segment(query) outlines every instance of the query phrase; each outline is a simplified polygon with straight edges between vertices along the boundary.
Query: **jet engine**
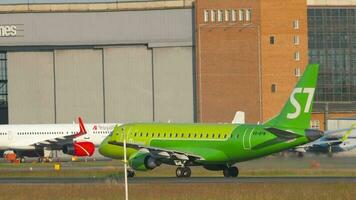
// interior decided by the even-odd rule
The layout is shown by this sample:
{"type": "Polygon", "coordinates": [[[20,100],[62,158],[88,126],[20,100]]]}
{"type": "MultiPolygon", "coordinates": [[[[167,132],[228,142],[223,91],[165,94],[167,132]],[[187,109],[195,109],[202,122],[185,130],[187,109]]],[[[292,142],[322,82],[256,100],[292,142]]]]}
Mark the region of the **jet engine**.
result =
{"type": "Polygon", "coordinates": [[[132,155],[129,159],[129,164],[134,170],[143,171],[151,170],[159,166],[160,166],[161,163],[151,156],[149,153],[137,152],[136,154],[132,155]]]}
{"type": "Polygon", "coordinates": [[[95,150],[95,147],[93,143],[91,142],[76,142],[72,144],[70,144],[63,146],[63,150],[62,148],[63,153],[76,156],[92,156],[95,150]]]}

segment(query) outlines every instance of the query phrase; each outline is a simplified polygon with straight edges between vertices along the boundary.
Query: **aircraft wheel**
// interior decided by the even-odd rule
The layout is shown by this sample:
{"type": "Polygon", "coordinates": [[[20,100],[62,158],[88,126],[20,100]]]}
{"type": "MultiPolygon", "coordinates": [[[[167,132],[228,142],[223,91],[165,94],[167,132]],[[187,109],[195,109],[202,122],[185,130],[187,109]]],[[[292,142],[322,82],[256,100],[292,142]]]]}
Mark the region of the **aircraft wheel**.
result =
{"type": "Polygon", "coordinates": [[[223,172],[224,177],[230,177],[230,172],[229,168],[225,168],[224,167],[223,172]]]}
{"type": "Polygon", "coordinates": [[[191,169],[188,167],[178,167],[176,170],[176,175],[178,178],[185,177],[190,177],[191,175],[191,169]]]}
{"type": "Polygon", "coordinates": [[[228,167],[224,169],[223,172],[224,177],[237,177],[239,173],[239,171],[237,167],[228,167]]]}
{"type": "Polygon", "coordinates": [[[183,177],[183,173],[184,169],[183,167],[178,167],[176,170],[176,177],[181,178],[179,177],[183,177]]]}
{"type": "Polygon", "coordinates": [[[191,175],[191,169],[188,167],[184,167],[183,170],[182,177],[190,177],[191,175]]]}
{"type": "Polygon", "coordinates": [[[134,177],[135,175],[135,171],[131,170],[127,170],[127,177],[130,178],[134,177]]]}
{"type": "Polygon", "coordinates": [[[298,158],[303,158],[304,156],[304,154],[302,152],[298,152],[297,155],[298,158]]]}
{"type": "Polygon", "coordinates": [[[235,167],[230,167],[229,169],[229,173],[231,177],[237,177],[239,173],[239,172],[238,168],[234,166],[235,167]]]}

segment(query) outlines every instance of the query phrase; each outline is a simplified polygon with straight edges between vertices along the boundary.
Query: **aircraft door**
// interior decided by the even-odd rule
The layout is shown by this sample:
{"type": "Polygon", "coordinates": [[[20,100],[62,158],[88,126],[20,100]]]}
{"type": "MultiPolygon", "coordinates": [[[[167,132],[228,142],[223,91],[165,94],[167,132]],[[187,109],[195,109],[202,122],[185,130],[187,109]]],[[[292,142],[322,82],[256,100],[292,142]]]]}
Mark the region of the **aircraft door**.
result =
{"type": "Polygon", "coordinates": [[[244,131],[243,136],[243,148],[246,150],[251,150],[251,139],[254,129],[250,129],[248,128],[244,131]]]}
{"type": "Polygon", "coordinates": [[[11,141],[13,140],[13,133],[10,129],[7,133],[8,133],[8,140],[11,141]]]}

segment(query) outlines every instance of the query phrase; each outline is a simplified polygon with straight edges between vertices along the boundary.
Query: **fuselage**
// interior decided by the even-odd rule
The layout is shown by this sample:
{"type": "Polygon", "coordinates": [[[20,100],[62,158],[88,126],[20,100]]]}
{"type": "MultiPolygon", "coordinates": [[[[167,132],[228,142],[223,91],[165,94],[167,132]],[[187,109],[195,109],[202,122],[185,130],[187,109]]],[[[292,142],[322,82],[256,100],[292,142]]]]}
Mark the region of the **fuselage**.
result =
{"type": "MultiPolygon", "coordinates": [[[[33,124],[11,125],[0,125],[0,150],[16,150],[14,149],[23,150],[29,150],[35,148],[34,144],[48,140],[59,138],[63,136],[76,134],[79,130],[78,124],[33,124]]],[[[100,123],[98,124],[85,124],[86,129],[88,133],[74,139],[74,141],[88,141],[92,142],[96,146],[98,146],[106,136],[110,134],[115,125],[116,124],[106,124],[100,123]]]]}
{"type": "MultiPolygon", "coordinates": [[[[298,137],[291,139],[285,139],[284,141],[274,133],[267,130],[269,127],[264,125],[232,124],[174,124],[170,123],[162,124],[142,124],[130,124],[119,126],[123,130],[115,132],[104,140],[99,149],[100,153],[105,156],[118,159],[122,159],[124,154],[123,147],[108,144],[109,141],[123,141],[125,136],[128,143],[133,143],[147,146],[173,150],[201,156],[204,159],[198,160],[199,164],[219,164],[234,163],[248,160],[264,156],[276,152],[294,147],[311,141],[305,136],[305,130],[293,129],[287,130],[294,133],[298,137]]],[[[127,148],[128,157],[137,152],[135,149],[127,148]]]]}

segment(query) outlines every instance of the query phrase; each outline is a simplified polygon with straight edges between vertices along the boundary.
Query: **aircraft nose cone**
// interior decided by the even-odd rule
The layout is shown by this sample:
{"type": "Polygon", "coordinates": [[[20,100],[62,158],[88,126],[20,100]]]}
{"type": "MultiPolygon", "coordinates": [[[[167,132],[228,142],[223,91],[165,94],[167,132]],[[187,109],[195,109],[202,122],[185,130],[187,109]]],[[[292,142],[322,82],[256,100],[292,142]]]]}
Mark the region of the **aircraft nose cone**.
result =
{"type": "Polygon", "coordinates": [[[318,139],[324,135],[324,132],[320,130],[314,129],[307,129],[305,134],[308,140],[310,141],[314,141],[318,139]]]}
{"type": "Polygon", "coordinates": [[[104,156],[108,156],[109,152],[109,148],[108,139],[105,139],[100,145],[98,151],[99,149],[99,153],[104,156]]]}

